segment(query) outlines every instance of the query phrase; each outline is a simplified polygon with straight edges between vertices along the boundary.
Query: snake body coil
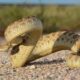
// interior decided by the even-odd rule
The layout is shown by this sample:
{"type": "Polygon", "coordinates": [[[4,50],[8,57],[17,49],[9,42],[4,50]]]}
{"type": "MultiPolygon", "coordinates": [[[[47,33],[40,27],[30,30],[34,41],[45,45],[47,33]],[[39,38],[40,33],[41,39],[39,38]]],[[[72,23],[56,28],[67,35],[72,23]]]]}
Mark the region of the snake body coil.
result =
{"type": "Polygon", "coordinates": [[[72,55],[68,56],[66,59],[67,65],[70,67],[80,67],[80,58],[79,54],[80,48],[80,36],[72,32],[68,31],[60,31],[52,33],[46,35],[42,35],[43,25],[42,27],[42,22],[38,19],[34,17],[27,17],[29,18],[24,18],[21,20],[17,21],[12,24],[8,26],[5,32],[5,37],[7,41],[8,45],[9,43],[8,47],[12,47],[11,55],[10,55],[12,67],[17,68],[15,67],[19,67],[23,66],[27,61],[27,63],[39,58],[50,54],[57,51],[62,50],[70,50],[72,51],[72,55]]]}
{"type": "Polygon", "coordinates": [[[30,18],[25,19],[27,18],[23,18],[23,19],[13,23],[14,24],[9,25],[5,32],[5,37],[8,43],[10,43],[10,46],[15,47],[15,46],[20,44],[20,46],[18,46],[19,50],[19,51],[15,53],[15,54],[10,56],[11,60],[11,63],[13,67],[19,67],[23,65],[24,65],[28,58],[30,54],[34,48],[36,44],[42,33],[42,25],[41,21],[34,17],[28,17],[30,18]]]}

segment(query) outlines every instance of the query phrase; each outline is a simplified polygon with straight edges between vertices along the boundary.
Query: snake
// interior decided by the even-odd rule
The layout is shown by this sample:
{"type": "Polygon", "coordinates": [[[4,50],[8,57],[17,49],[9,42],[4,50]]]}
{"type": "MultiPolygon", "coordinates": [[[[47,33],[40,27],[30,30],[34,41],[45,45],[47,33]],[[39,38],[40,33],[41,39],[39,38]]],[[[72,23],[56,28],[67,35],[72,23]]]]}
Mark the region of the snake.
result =
{"type": "Polygon", "coordinates": [[[12,24],[8,25],[8,26],[5,31],[4,35],[6,40],[6,43],[4,45],[0,46],[0,51],[5,51],[9,49],[10,47],[11,49],[10,54],[9,58],[10,57],[11,66],[14,68],[16,68],[21,67],[25,65],[25,63],[30,63],[30,62],[40,58],[48,55],[55,52],[62,50],[69,50],[71,51],[71,55],[70,53],[66,58],[66,62],[67,66],[69,66],[71,68],[80,68],[80,35],[77,34],[71,31],[58,31],[47,34],[43,34],[43,25],[41,21],[41,20],[36,17],[32,16],[28,16],[30,17],[23,18],[13,22],[12,24]]]}

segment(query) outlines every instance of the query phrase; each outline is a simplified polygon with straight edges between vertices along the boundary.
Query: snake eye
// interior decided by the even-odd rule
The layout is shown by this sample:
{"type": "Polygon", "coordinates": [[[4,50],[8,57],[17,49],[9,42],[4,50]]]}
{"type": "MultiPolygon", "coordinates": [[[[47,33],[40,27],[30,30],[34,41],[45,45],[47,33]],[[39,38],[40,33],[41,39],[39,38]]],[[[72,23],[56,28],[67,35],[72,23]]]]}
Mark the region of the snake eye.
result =
{"type": "Polygon", "coordinates": [[[29,36],[25,35],[26,36],[22,36],[22,43],[26,43],[29,38],[29,36]]]}
{"type": "Polygon", "coordinates": [[[23,37],[22,43],[26,43],[28,39],[28,37],[23,37]]]}

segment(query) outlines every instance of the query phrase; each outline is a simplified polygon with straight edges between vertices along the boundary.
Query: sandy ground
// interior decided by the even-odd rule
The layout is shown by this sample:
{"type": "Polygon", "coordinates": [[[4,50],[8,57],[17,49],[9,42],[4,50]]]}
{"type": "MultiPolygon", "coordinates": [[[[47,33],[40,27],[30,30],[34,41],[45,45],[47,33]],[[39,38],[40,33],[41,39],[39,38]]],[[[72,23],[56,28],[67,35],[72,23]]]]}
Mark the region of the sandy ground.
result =
{"type": "Polygon", "coordinates": [[[69,51],[61,51],[59,52],[58,52],[54,54],[54,53],[50,55],[39,59],[23,67],[15,69],[11,68],[10,64],[9,55],[9,54],[5,52],[1,52],[0,55],[0,80],[80,80],[80,69],[70,69],[70,68],[66,66],[65,57],[66,56],[68,55],[69,51]]]}
{"type": "Polygon", "coordinates": [[[0,80],[80,80],[80,69],[75,69],[77,68],[72,69],[68,67],[67,67],[66,63],[65,58],[69,53],[70,55],[70,51],[66,50],[67,51],[60,51],[47,56],[34,61],[35,62],[29,63],[31,64],[26,65],[23,67],[14,69],[10,66],[10,62],[9,55],[10,52],[0,52],[0,80]]]}

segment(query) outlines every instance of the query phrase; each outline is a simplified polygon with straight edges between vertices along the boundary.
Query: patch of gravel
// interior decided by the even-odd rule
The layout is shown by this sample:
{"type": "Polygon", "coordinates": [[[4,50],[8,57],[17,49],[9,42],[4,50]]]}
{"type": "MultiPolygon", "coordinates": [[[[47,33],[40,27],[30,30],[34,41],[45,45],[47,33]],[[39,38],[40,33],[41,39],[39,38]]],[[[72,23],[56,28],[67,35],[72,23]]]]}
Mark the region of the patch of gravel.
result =
{"type": "Polygon", "coordinates": [[[80,80],[80,69],[70,69],[70,68],[66,66],[65,57],[66,56],[71,52],[69,51],[65,50],[67,51],[62,51],[56,52],[54,55],[54,53],[50,55],[39,59],[34,61],[31,63],[23,67],[14,69],[12,67],[11,69],[9,57],[9,52],[0,52],[0,80],[80,80]]]}
{"type": "Polygon", "coordinates": [[[10,66],[10,62],[9,55],[10,52],[0,52],[0,80],[80,80],[80,69],[75,69],[77,68],[72,69],[66,66],[65,58],[69,53],[70,55],[70,51],[66,50],[67,51],[60,51],[47,56],[36,60],[27,65],[26,66],[14,69],[10,66]]]}

